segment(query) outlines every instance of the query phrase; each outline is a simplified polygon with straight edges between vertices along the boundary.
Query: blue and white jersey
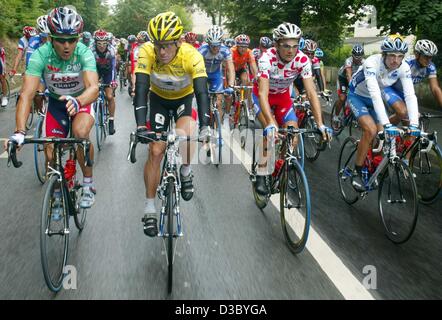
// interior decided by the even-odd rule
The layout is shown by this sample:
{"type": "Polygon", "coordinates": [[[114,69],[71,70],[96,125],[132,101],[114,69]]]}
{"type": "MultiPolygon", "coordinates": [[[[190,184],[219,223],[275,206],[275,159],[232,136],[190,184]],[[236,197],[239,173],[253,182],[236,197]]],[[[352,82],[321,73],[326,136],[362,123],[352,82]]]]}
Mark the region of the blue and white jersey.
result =
{"type": "Polygon", "coordinates": [[[36,36],[31,37],[28,42],[28,45],[25,52],[26,58],[25,57],[26,64],[26,68],[27,66],[30,58],[33,52],[40,47],[43,43],[42,37],[40,35],[36,35],[36,36]]]}
{"type": "Polygon", "coordinates": [[[396,70],[387,70],[381,54],[376,54],[367,58],[363,64],[352,77],[349,86],[350,91],[362,97],[370,98],[379,120],[382,125],[388,124],[389,120],[385,108],[382,97],[381,90],[394,84],[400,81],[404,89],[404,99],[406,103],[411,124],[418,125],[418,107],[411,74],[410,66],[403,62],[396,70]]]}
{"type": "Polygon", "coordinates": [[[429,66],[427,67],[421,67],[418,62],[415,56],[411,55],[407,57],[406,56],[405,60],[408,64],[410,66],[413,84],[417,84],[421,82],[427,78],[433,78],[437,77],[437,71],[435,66],[433,62],[430,62],[429,66]]]}
{"type": "Polygon", "coordinates": [[[209,75],[209,73],[221,72],[221,62],[226,61],[232,60],[231,50],[225,45],[221,45],[219,52],[215,55],[211,52],[208,44],[203,44],[198,50],[202,55],[204,59],[205,63],[206,71],[209,75]]]}

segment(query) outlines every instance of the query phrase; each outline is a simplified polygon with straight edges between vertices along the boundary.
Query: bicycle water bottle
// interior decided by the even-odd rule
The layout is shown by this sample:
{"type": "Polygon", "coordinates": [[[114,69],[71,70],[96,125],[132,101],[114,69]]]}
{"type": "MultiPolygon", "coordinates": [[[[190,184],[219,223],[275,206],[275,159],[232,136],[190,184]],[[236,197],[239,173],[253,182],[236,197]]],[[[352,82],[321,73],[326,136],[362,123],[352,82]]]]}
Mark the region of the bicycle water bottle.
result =
{"type": "Polygon", "coordinates": [[[66,162],[64,169],[64,174],[66,179],[68,183],[68,187],[69,189],[73,188],[75,183],[75,179],[73,179],[76,173],[76,161],[72,159],[68,159],[66,162]]]}
{"type": "Polygon", "coordinates": [[[273,177],[276,178],[277,178],[282,167],[284,163],[284,160],[282,159],[278,159],[275,163],[275,168],[272,174],[273,177]]]}
{"type": "Polygon", "coordinates": [[[273,174],[275,167],[275,134],[271,135],[267,135],[266,144],[267,145],[263,145],[264,141],[263,139],[261,144],[258,148],[258,175],[264,175],[268,176],[273,174]]]}

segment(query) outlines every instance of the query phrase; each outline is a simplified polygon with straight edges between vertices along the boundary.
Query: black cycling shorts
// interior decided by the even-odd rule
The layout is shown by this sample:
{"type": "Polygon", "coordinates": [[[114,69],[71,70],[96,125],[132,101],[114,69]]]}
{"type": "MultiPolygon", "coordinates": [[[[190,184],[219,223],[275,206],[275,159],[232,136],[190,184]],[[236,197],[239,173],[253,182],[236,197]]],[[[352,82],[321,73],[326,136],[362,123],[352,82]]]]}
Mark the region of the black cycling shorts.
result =
{"type": "Polygon", "coordinates": [[[150,112],[150,121],[151,129],[156,132],[160,132],[167,131],[170,119],[169,115],[169,111],[173,111],[173,114],[175,122],[182,116],[192,116],[192,104],[194,93],[190,94],[182,98],[174,100],[165,99],[157,95],[151,91],[149,96],[150,112]]]}

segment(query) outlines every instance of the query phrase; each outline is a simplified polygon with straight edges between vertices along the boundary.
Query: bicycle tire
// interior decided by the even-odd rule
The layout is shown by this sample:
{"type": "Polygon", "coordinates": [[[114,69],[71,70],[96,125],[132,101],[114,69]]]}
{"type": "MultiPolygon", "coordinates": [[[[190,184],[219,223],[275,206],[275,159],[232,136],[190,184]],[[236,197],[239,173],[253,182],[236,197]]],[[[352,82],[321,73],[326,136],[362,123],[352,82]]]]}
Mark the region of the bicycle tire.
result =
{"type": "Polygon", "coordinates": [[[81,208],[79,203],[81,196],[82,191],[82,187],[80,185],[76,185],[70,190],[70,194],[69,195],[71,198],[72,203],[74,206],[73,215],[75,224],[80,233],[81,232],[82,232],[85,226],[86,222],[87,213],[87,209],[83,208],[81,208]]]}
{"type": "Polygon", "coordinates": [[[25,125],[27,130],[30,130],[32,127],[33,121],[34,119],[35,107],[34,103],[32,103],[31,110],[28,116],[26,123],[26,125],[25,125]]]}
{"type": "MultiPolygon", "coordinates": [[[[34,166],[36,175],[38,179],[41,184],[44,184],[46,180],[46,159],[45,155],[44,146],[43,144],[34,144],[34,166]]],[[[42,130],[44,119],[44,117],[40,116],[37,121],[34,136],[35,139],[42,137],[42,130]]]]}
{"type": "Polygon", "coordinates": [[[0,96],[6,97],[8,99],[8,103],[9,105],[9,101],[11,96],[10,90],[10,86],[9,81],[7,77],[5,77],[6,87],[6,93],[1,92],[1,84],[0,87],[0,96]]]}
{"type": "Polygon", "coordinates": [[[215,110],[214,113],[214,123],[216,123],[216,130],[218,134],[217,140],[218,152],[217,151],[218,158],[215,163],[215,166],[218,167],[222,162],[222,149],[223,145],[222,130],[220,116],[218,110],[215,110]]]}
{"type": "Polygon", "coordinates": [[[167,239],[167,254],[168,260],[167,258],[168,264],[168,283],[167,287],[168,289],[168,293],[171,294],[173,286],[173,262],[174,254],[173,249],[174,239],[173,235],[174,231],[173,228],[174,206],[174,196],[175,198],[174,182],[169,180],[167,187],[167,228],[168,232],[167,239]]]}
{"type": "Polygon", "coordinates": [[[243,101],[240,105],[240,110],[239,121],[238,125],[240,133],[240,144],[242,149],[244,149],[246,144],[247,138],[247,133],[249,125],[248,123],[249,119],[248,114],[248,108],[246,102],[243,101]]]}
{"type": "Polygon", "coordinates": [[[253,142],[252,159],[251,173],[250,177],[252,182],[252,192],[254,197],[255,203],[259,209],[263,209],[266,207],[269,200],[270,196],[268,196],[262,195],[256,192],[256,182],[254,181],[254,177],[256,177],[256,172],[255,168],[257,167],[256,154],[255,148],[256,148],[255,140],[256,140],[255,134],[255,130],[253,130],[252,133],[252,144],[253,142]]]}
{"type": "Polygon", "coordinates": [[[64,192],[61,191],[63,189],[58,181],[59,175],[52,175],[48,181],[47,187],[44,198],[41,216],[40,235],[40,242],[41,260],[45,281],[49,289],[54,292],[58,292],[62,288],[64,276],[64,268],[66,264],[68,254],[69,238],[69,233],[65,233],[64,231],[69,229],[68,221],[69,219],[67,212],[67,203],[64,192]],[[55,222],[52,218],[52,199],[55,188],[57,188],[62,192],[63,211],[62,224],[62,229],[56,229],[62,234],[49,235],[47,230],[51,231],[51,222],[55,222]],[[62,249],[58,257],[60,258],[56,267],[55,265],[55,274],[52,275],[53,264],[52,257],[52,250],[48,250],[48,239],[55,236],[61,236],[62,249]]]}
{"type": "MultiPolygon", "coordinates": [[[[304,152],[305,156],[310,162],[314,162],[319,156],[320,152],[318,143],[319,144],[320,138],[322,141],[322,136],[319,135],[315,133],[307,133],[306,135],[305,133],[304,146],[304,152]]],[[[317,127],[316,126],[313,119],[309,117],[305,123],[305,129],[309,130],[313,130],[317,127]]]]}
{"type": "Polygon", "coordinates": [[[379,212],[384,229],[388,238],[393,242],[399,244],[406,242],[412,236],[417,222],[418,212],[418,200],[416,184],[411,170],[402,160],[398,159],[395,163],[389,163],[381,174],[378,196],[378,204],[379,212]],[[401,199],[398,200],[392,199],[393,192],[397,192],[401,199]],[[384,197],[383,190],[387,190],[387,201],[383,201],[384,197]],[[406,209],[408,206],[409,216],[406,216],[406,209]],[[404,179],[400,181],[402,175],[404,179]],[[407,199],[404,198],[407,194],[407,199]]]}
{"type": "Polygon", "coordinates": [[[101,102],[96,102],[96,117],[95,121],[96,133],[96,137],[97,147],[100,152],[102,148],[102,136],[101,115],[102,113],[101,102]]]}
{"type": "Polygon", "coordinates": [[[281,224],[285,240],[290,250],[295,254],[302,252],[307,242],[311,221],[311,213],[310,192],[305,172],[297,161],[293,161],[285,164],[280,179],[280,212],[281,224]],[[289,171],[292,177],[292,184],[296,184],[296,188],[288,187],[289,175],[289,171]]]}
{"type": "MultiPolygon", "coordinates": [[[[344,127],[341,121],[340,120],[338,125],[337,126],[333,120],[334,114],[335,116],[336,105],[337,104],[335,104],[332,109],[331,113],[330,114],[330,127],[333,131],[333,133],[335,136],[339,136],[342,132],[344,128],[344,127]]],[[[342,110],[341,111],[342,113],[342,110]]]]}
{"type": "Polygon", "coordinates": [[[419,201],[424,204],[431,204],[435,202],[439,194],[442,187],[442,151],[438,145],[433,145],[428,153],[421,152],[418,144],[412,151],[409,162],[409,166],[415,176],[415,180],[418,192],[419,201]]]}
{"type": "Polygon", "coordinates": [[[347,204],[351,205],[358,201],[359,197],[359,193],[353,188],[352,183],[352,176],[358,143],[357,139],[351,136],[345,139],[342,145],[339,156],[338,164],[337,177],[341,195],[347,204]]]}

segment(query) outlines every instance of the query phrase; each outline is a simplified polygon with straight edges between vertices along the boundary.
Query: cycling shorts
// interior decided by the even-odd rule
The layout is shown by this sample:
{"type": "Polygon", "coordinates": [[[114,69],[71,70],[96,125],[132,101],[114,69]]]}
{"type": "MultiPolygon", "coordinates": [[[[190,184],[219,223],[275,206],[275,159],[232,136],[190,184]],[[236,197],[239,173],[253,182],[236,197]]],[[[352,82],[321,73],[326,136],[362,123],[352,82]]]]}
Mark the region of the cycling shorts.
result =
{"type": "MultiPolygon", "coordinates": [[[[279,126],[283,126],[285,124],[290,121],[297,122],[298,120],[295,112],[293,107],[293,103],[291,99],[289,89],[283,93],[277,94],[269,94],[268,99],[270,105],[276,120],[279,126]]],[[[261,111],[261,109],[258,96],[253,91],[252,96],[254,104],[254,109],[257,117],[261,111]]]]}
{"type": "Polygon", "coordinates": [[[392,87],[387,87],[382,90],[381,89],[383,99],[386,103],[388,107],[391,107],[395,102],[399,101],[404,102],[404,96],[403,92],[392,87]]]}
{"type": "Polygon", "coordinates": [[[98,75],[101,80],[102,78],[102,83],[106,85],[110,85],[113,80],[112,74],[112,70],[100,70],[99,68],[98,73],[98,75]]]}
{"type": "Polygon", "coordinates": [[[165,99],[157,95],[151,91],[149,95],[150,115],[150,126],[153,131],[158,132],[162,132],[167,131],[170,119],[169,115],[169,111],[172,110],[175,122],[177,122],[180,117],[186,116],[190,116],[196,121],[196,113],[192,106],[193,99],[194,93],[190,94],[180,99],[172,100],[165,99]]]}
{"type": "Polygon", "coordinates": [[[209,92],[218,92],[223,91],[224,87],[222,73],[218,71],[217,72],[211,73],[207,73],[208,77],[209,88],[209,92]]]}
{"type": "MultiPolygon", "coordinates": [[[[48,103],[48,107],[46,111],[45,119],[42,130],[42,135],[45,137],[55,137],[66,138],[69,133],[69,124],[70,120],[67,112],[66,105],[67,101],[62,101],[49,97],[48,103]]],[[[87,105],[80,108],[79,113],[87,113],[95,118],[95,113],[91,105],[87,105]]]]}
{"type": "Polygon", "coordinates": [[[371,98],[363,97],[356,94],[350,91],[349,91],[347,99],[350,105],[352,111],[356,119],[358,119],[363,116],[369,115],[372,117],[376,124],[380,122],[379,121],[375,112],[371,98]]]}

